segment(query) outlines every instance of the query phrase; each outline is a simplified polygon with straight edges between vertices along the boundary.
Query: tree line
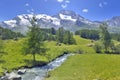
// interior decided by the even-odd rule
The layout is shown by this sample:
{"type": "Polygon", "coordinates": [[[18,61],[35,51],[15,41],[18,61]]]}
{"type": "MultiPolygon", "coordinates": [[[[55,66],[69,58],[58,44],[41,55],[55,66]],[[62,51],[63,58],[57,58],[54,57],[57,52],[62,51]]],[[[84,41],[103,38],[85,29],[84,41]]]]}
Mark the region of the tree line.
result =
{"type": "Polygon", "coordinates": [[[98,40],[100,38],[99,35],[99,31],[97,30],[93,30],[85,29],[81,29],[83,30],[79,30],[75,32],[75,35],[79,35],[83,38],[89,39],[98,40]]]}
{"type": "Polygon", "coordinates": [[[67,30],[66,31],[63,27],[59,27],[61,28],[57,28],[59,29],[57,30],[53,28],[48,29],[42,28],[38,28],[38,29],[41,33],[43,37],[42,36],[43,41],[47,41],[45,40],[52,41],[56,41],[60,43],[69,44],[75,44],[75,40],[73,36],[73,33],[67,30]]]}
{"type": "Polygon", "coordinates": [[[120,50],[119,47],[120,49],[120,44],[118,44],[116,45],[114,41],[114,40],[119,41],[120,41],[120,34],[118,33],[110,33],[107,28],[108,28],[108,25],[105,23],[104,23],[100,25],[98,30],[93,30],[85,29],[79,30],[75,32],[75,35],[80,35],[80,37],[93,40],[97,40],[97,41],[94,46],[94,51],[95,49],[96,53],[101,53],[103,50],[105,53],[109,53],[120,54],[120,50]]]}
{"type": "Polygon", "coordinates": [[[112,37],[107,28],[108,26],[108,25],[104,23],[100,25],[100,38],[99,42],[95,43],[94,48],[96,52],[97,53],[101,53],[103,50],[105,53],[109,53],[110,55],[110,53],[115,54],[120,54],[120,44],[115,44],[115,43],[112,37]]]}
{"type": "MultiPolygon", "coordinates": [[[[100,29],[96,30],[83,29],[81,30],[77,30],[75,33],[75,35],[78,35],[83,38],[95,40],[99,40],[100,38],[100,33],[101,35],[100,29]]],[[[113,40],[120,41],[120,33],[110,33],[109,32],[110,36],[113,40]]]]}
{"type": "Polygon", "coordinates": [[[0,27],[0,36],[2,40],[12,39],[16,39],[20,37],[24,37],[23,36],[21,33],[17,32],[13,32],[12,30],[0,27]]]}

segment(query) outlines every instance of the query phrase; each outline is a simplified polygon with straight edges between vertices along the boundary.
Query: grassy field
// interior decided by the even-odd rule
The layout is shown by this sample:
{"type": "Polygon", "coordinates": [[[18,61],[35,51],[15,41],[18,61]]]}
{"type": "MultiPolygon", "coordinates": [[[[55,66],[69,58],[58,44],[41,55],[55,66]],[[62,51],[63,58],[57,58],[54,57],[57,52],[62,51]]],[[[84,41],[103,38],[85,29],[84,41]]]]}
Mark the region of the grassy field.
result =
{"type": "Polygon", "coordinates": [[[76,55],[69,57],[67,61],[64,62],[62,66],[53,71],[49,73],[50,75],[50,77],[45,79],[48,80],[120,80],[120,57],[119,55],[115,55],[99,54],[80,54],[76,55]]]}
{"type": "MultiPolygon", "coordinates": [[[[68,60],[63,63],[62,66],[61,66],[53,71],[49,72],[50,77],[45,79],[48,80],[120,80],[120,55],[107,54],[101,53],[103,54],[98,54],[94,52],[93,48],[88,46],[88,45],[92,44],[94,44],[89,41],[91,40],[81,39],[83,38],[78,38],[78,36],[75,36],[75,37],[77,41],[77,45],[76,47],[80,46],[79,47],[80,50],[81,48],[84,52],[84,54],[77,54],[68,58],[68,60]]],[[[114,42],[117,43],[119,42],[114,42]]]]}
{"type": "MultiPolygon", "coordinates": [[[[120,62],[120,55],[104,54],[96,54],[94,50],[93,49],[92,45],[95,43],[90,40],[85,39],[78,37],[80,36],[74,36],[74,37],[76,40],[76,45],[67,45],[61,44],[61,46],[56,46],[56,42],[52,41],[45,41],[45,47],[48,48],[48,51],[47,51],[45,56],[36,55],[37,62],[41,63],[39,62],[41,61],[46,62],[46,63],[54,59],[65,52],[75,53],[81,51],[82,51],[83,54],[77,54],[68,58],[68,60],[63,63],[62,66],[49,73],[50,75],[50,77],[45,79],[48,80],[120,80],[120,68],[119,70],[120,62]]],[[[23,66],[34,66],[31,64],[32,60],[32,55],[23,55],[21,49],[24,44],[23,43],[24,39],[19,39],[21,40],[15,41],[11,40],[5,41],[5,52],[8,54],[3,55],[0,59],[0,75],[2,75],[5,70],[12,71],[10,70],[16,69],[23,66]]]]}
{"type": "MultiPolygon", "coordinates": [[[[6,40],[5,43],[5,49],[4,51],[8,54],[3,55],[0,59],[0,75],[2,75],[5,70],[12,71],[10,70],[16,69],[23,66],[33,66],[31,62],[32,62],[32,55],[23,55],[21,49],[23,46],[24,45],[23,42],[25,39],[21,39],[17,41],[11,40],[6,40]]],[[[60,55],[67,51],[68,52],[72,52],[70,53],[76,52],[80,50],[85,51],[87,49],[88,51],[88,52],[86,52],[87,54],[89,51],[93,52],[94,52],[91,47],[87,48],[86,47],[88,46],[86,45],[92,42],[89,40],[84,39],[79,37],[80,36],[75,36],[75,38],[77,41],[76,43],[81,45],[67,45],[61,44],[61,46],[56,46],[56,42],[52,41],[45,41],[45,47],[48,48],[48,51],[47,51],[45,56],[36,55],[38,56],[36,56],[37,62],[41,63],[40,62],[40,61],[48,63],[46,62],[48,62],[54,59],[60,55]]]]}

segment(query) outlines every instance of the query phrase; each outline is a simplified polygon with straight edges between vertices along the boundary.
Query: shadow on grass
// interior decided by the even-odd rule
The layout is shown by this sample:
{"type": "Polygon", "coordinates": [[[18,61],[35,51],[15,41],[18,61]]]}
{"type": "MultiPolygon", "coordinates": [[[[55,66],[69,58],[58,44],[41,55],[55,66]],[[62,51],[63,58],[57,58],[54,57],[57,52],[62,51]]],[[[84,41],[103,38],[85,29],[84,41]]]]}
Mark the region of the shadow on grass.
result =
{"type": "Polygon", "coordinates": [[[36,67],[43,66],[47,64],[47,62],[43,61],[35,61],[35,62],[32,60],[30,60],[24,59],[24,61],[26,64],[26,66],[24,67],[29,68],[36,67]]]}
{"type": "Polygon", "coordinates": [[[5,63],[7,61],[1,60],[0,59],[0,64],[3,63],[5,63]]]}
{"type": "Polygon", "coordinates": [[[3,63],[7,62],[3,60],[1,60],[1,58],[3,55],[7,55],[9,53],[5,52],[0,52],[0,64],[3,63]]]}
{"type": "Polygon", "coordinates": [[[1,52],[0,50],[0,56],[7,55],[9,53],[6,52],[1,51],[3,52],[1,52]]]}

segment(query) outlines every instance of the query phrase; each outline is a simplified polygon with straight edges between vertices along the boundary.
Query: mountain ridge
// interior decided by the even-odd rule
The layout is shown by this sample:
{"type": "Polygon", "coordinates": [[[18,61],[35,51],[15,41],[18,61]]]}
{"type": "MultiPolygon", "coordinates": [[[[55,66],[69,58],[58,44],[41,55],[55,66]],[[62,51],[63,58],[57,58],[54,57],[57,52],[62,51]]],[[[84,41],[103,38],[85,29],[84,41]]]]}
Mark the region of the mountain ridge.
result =
{"type": "MultiPolygon", "coordinates": [[[[58,27],[63,27],[68,30],[73,31],[73,32],[79,29],[88,28],[86,29],[91,29],[98,28],[98,27],[102,22],[96,21],[92,21],[83,17],[78,14],[75,13],[75,12],[68,10],[62,10],[56,14],[52,16],[45,14],[36,14],[35,17],[36,15],[37,23],[38,25],[43,28],[49,28],[54,27],[56,29],[60,28],[58,27]]],[[[31,23],[30,22],[32,18],[34,15],[32,14],[21,14],[23,15],[18,15],[14,18],[10,20],[6,21],[0,22],[0,26],[1,26],[5,28],[11,29],[11,30],[23,33],[26,33],[28,31],[28,27],[26,26],[31,26],[31,23]]],[[[117,27],[119,27],[120,25],[120,15],[118,19],[118,17],[115,17],[105,21],[102,21],[108,24],[110,27],[110,29],[114,27],[112,26],[117,27]]]]}

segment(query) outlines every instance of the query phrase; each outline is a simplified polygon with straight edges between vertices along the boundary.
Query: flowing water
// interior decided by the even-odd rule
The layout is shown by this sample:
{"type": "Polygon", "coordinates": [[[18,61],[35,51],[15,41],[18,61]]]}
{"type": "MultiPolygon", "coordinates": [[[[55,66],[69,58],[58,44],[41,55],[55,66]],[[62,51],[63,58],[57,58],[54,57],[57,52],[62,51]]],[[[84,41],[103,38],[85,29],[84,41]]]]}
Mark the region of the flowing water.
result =
{"type": "Polygon", "coordinates": [[[53,70],[58,67],[66,60],[68,56],[73,55],[71,54],[64,54],[64,55],[58,58],[46,65],[41,67],[35,67],[30,69],[26,69],[26,70],[25,74],[21,75],[22,79],[23,80],[45,80],[43,79],[47,76],[48,72],[49,71],[53,70]]]}

